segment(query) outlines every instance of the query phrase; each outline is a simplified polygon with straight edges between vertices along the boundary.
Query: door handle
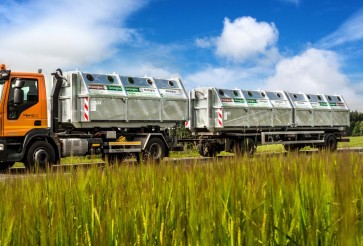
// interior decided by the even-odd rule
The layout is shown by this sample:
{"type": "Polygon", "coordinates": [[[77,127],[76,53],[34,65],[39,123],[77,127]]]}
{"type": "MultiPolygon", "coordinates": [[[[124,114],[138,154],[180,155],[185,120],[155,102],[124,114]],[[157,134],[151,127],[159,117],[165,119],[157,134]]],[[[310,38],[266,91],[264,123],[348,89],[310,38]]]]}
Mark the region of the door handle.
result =
{"type": "Polygon", "coordinates": [[[34,122],[34,126],[41,126],[41,120],[37,120],[35,121],[34,122]]]}

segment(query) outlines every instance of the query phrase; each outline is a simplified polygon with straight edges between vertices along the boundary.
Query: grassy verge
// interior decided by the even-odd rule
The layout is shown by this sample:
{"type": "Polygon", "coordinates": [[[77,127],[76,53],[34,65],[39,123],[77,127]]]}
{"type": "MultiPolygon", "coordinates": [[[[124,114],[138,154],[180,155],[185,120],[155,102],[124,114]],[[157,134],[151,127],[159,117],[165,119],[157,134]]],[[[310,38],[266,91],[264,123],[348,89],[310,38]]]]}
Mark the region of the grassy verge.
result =
{"type": "Polygon", "coordinates": [[[346,143],[342,142],[344,143],[339,143],[338,147],[363,147],[363,136],[359,136],[355,137],[350,137],[350,142],[346,143]]]}

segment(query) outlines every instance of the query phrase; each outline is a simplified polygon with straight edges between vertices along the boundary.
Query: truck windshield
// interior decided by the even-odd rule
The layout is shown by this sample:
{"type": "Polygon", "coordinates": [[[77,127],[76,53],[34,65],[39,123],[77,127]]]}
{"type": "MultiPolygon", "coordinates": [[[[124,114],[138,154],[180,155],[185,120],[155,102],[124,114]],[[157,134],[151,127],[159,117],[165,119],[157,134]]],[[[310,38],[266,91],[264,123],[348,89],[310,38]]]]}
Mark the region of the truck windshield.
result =
{"type": "Polygon", "coordinates": [[[7,81],[5,80],[0,80],[0,102],[2,99],[2,94],[5,82],[7,81]]]}

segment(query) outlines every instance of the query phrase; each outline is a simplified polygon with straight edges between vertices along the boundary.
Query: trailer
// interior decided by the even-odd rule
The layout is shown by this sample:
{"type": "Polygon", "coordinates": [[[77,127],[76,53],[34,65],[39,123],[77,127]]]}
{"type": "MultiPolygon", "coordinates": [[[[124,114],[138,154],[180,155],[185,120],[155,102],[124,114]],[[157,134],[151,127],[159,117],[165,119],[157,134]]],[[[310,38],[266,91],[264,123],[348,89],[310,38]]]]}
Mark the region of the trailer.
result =
{"type": "Polygon", "coordinates": [[[35,73],[14,72],[6,69],[6,65],[1,65],[0,72],[0,93],[2,99],[0,103],[0,168],[5,169],[17,162],[23,162],[27,168],[32,167],[36,164],[43,166],[49,163],[58,163],[62,157],[97,154],[111,162],[120,162],[132,153],[139,160],[148,158],[157,161],[168,155],[170,150],[177,147],[177,140],[170,133],[173,128],[186,120],[188,109],[188,98],[182,83],[179,78],[163,79],[158,79],[150,77],[142,77],[122,76],[118,74],[99,74],[76,71],[62,72],[59,68],[52,76],[52,82],[53,86],[50,98],[50,105],[46,93],[47,85],[45,76],[41,72],[35,73]]]}
{"type": "Polygon", "coordinates": [[[189,118],[187,125],[193,135],[199,138],[198,151],[203,156],[214,156],[221,151],[252,155],[258,145],[283,144],[286,150],[298,150],[306,146],[316,147],[320,149],[336,150],[338,141],[350,141],[343,138],[346,134],[346,129],[349,125],[349,109],[341,95],[308,94],[283,91],[248,90],[238,89],[229,89],[210,87],[192,89],[189,94],[189,118]]]}

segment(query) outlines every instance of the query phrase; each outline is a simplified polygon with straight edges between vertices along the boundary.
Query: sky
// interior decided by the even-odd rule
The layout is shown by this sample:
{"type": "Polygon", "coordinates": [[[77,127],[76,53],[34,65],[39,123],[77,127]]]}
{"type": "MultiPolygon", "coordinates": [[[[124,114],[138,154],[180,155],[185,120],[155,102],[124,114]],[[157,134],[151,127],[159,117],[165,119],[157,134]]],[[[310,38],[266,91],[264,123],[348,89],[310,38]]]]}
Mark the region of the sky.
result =
{"type": "Polygon", "coordinates": [[[207,87],[273,90],[286,90],[292,92],[338,94],[343,96],[351,110],[363,111],[363,2],[358,0],[170,0],[3,0],[0,3],[0,27],[3,35],[0,41],[0,63],[6,63],[9,69],[20,71],[37,71],[39,67],[48,74],[59,67],[65,70],[77,70],[99,73],[117,73],[128,76],[148,76],[164,78],[179,76],[187,90],[198,87],[207,87]]]}

